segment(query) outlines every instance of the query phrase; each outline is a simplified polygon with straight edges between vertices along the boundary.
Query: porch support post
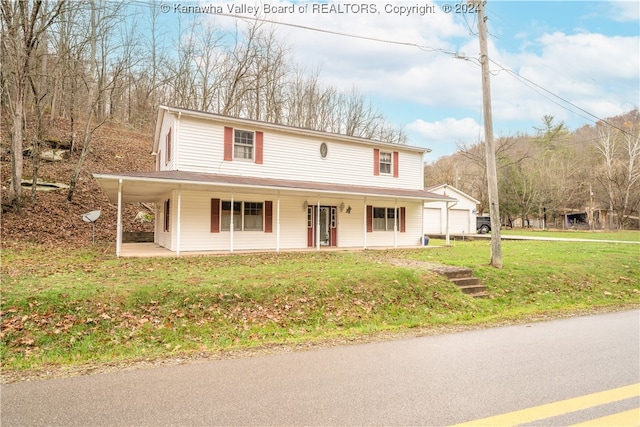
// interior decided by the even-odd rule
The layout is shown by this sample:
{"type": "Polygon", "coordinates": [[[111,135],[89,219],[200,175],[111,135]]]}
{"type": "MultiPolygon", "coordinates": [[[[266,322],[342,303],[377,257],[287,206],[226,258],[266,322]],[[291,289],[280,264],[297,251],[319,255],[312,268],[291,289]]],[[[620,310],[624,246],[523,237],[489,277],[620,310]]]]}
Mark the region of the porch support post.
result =
{"type": "Polygon", "coordinates": [[[234,196],[232,193],[230,204],[231,202],[231,207],[230,228],[230,243],[229,241],[230,249],[229,247],[230,252],[234,252],[234,227],[235,229],[234,222],[234,196]]]}
{"type": "Polygon", "coordinates": [[[318,199],[317,206],[317,220],[316,227],[317,249],[319,252],[320,248],[320,199],[318,199]]]}
{"type": "Polygon", "coordinates": [[[178,187],[177,204],[177,215],[176,236],[176,254],[179,258],[181,247],[181,186],[178,187]]]}
{"type": "Polygon", "coordinates": [[[363,212],[363,249],[367,249],[367,199],[368,198],[364,197],[363,212]]]}
{"type": "Polygon", "coordinates": [[[119,257],[121,253],[122,241],[122,189],[123,183],[122,179],[119,179],[118,184],[118,190],[117,221],[116,252],[116,256],[119,257]]]}
{"type": "Polygon", "coordinates": [[[277,202],[276,213],[276,252],[280,252],[280,193],[278,192],[277,202]]]}
{"type": "Polygon", "coordinates": [[[422,228],[421,226],[422,233],[419,244],[420,246],[424,246],[424,237],[426,232],[425,227],[425,209],[424,204],[425,206],[425,200],[423,200],[422,203],[421,207],[422,209],[422,216],[421,214],[422,222],[422,228]]]}
{"type": "Polygon", "coordinates": [[[450,240],[449,219],[449,215],[450,205],[449,207],[450,202],[446,202],[446,207],[445,212],[446,210],[445,219],[446,222],[445,227],[445,242],[446,246],[450,246],[450,240]]]}
{"type": "Polygon", "coordinates": [[[397,248],[398,242],[397,243],[398,237],[398,217],[397,219],[398,214],[397,199],[395,199],[394,202],[394,248],[397,248]]]}

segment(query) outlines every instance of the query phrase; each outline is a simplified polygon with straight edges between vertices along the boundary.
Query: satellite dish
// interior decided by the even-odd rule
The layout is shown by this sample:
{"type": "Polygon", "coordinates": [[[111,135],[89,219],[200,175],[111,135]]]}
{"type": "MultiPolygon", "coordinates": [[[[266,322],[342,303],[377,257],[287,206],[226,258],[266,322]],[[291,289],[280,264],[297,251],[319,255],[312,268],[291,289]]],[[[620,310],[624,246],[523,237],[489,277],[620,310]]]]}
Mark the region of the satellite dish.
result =
{"type": "Polygon", "coordinates": [[[82,217],[83,221],[89,223],[93,223],[100,217],[101,211],[99,210],[95,210],[82,215],[82,217]]]}

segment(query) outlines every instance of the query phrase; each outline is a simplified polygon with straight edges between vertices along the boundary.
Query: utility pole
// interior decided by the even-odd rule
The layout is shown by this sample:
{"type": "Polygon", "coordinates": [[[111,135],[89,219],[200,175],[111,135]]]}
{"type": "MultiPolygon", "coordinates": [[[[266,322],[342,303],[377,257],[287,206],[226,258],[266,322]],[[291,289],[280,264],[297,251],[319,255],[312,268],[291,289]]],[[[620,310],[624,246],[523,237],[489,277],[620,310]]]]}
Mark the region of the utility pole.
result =
{"type": "Polygon", "coordinates": [[[502,261],[499,202],[495,146],[493,131],[491,98],[489,60],[487,42],[487,32],[485,10],[486,1],[470,0],[468,1],[476,6],[476,10],[478,14],[478,27],[480,46],[480,57],[482,77],[483,108],[486,158],[486,167],[488,186],[488,192],[491,227],[491,256],[490,265],[497,268],[502,268],[502,261]]]}

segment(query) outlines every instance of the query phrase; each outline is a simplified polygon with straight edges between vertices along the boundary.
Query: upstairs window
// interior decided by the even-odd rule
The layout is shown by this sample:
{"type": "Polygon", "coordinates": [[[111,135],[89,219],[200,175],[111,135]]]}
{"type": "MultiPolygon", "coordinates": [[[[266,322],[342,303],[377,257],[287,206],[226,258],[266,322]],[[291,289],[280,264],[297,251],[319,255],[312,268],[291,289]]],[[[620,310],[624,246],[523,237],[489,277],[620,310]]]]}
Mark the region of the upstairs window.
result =
{"type": "Polygon", "coordinates": [[[234,129],[234,159],[240,159],[253,160],[254,154],[254,132],[240,130],[234,129]]]}
{"type": "Polygon", "coordinates": [[[260,131],[251,131],[236,129],[229,127],[224,127],[224,160],[227,161],[241,160],[253,162],[259,164],[263,164],[263,156],[264,134],[260,131]]]}
{"type": "Polygon", "coordinates": [[[380,173],[383,174],[389,174],[389,176],[392,172],[392,153],[390,152],[380,152],[380,173]]]}
{"type": "Polygon", "coordinates": [[[399,178],[399,152],[395,151],[382,151],[379,149],[373,149],[373,176],[386,175],[391,175],[395,178],[399,178]]]}

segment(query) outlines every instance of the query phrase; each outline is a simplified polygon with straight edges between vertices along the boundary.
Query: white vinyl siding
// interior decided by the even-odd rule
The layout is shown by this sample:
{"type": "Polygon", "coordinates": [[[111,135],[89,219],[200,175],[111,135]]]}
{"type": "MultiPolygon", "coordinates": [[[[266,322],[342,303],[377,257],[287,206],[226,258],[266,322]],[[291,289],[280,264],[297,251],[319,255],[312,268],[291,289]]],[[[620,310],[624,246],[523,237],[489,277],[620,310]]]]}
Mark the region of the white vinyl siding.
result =
{"type": "MultiPolygon", "coordinates": [[[[231,232],[222,230],[213,234],[210,229],[211,211],[211,199],[230,200],[232,195],[228,193],[205,191],[190,191],[182,190],[181,195],[181,204],[180,251],[231,251],[231,232]]],[[[363,221],[365,210],[365,201],[361,198],[338,198],[332,197],[319,200],[322,206],[336,206],[337,246],[345,248],[362,248],[364,244],[365,225],[363,221]],[[347,213],[348,206],[352,210],[347,213]],[[344,203],[343,209],[338,208],[344,203]]],[[[317,199],[299,196],[280,196],[280,250],[307,249],[307,211],[304,207],[305,200],[310,206],[317,206],[317,199]]],[[[277,194],[255,194],[233,193],[234,200],[260,200],[264,208],[264,201],[273,201],[273,232],[267,233],[261,230],[233,231],[233,251],[260,250],[271,251],[276,249],[277,231],[277,194]]],[[[402,203],[406,210],[406,232],[397,232],[377,231],[367,234],[367,247],[392,247],[396,238],[398,246],[417,246],[421,233],[422,203],[418,202],[402,203]]],[[[162,232],[162,200],[157,201],[159,206],[156,218],[156,243],[173,251],[177,251],[177,190],[166,197],[171,197],[170,226],[168,233],[162,232]]],[[[367,202],[388,206],[391,200],[368,200],[367,202]]]]}
{"type": "Polygon", "coordinates": [[[326,138],[310,137],[268,130],[264,130],[263,155],[263,164],[248,162],[224,162],[224,124],[211,121],[182,116],[180,121],[179,142],[177,132],[174,137],[174,145],[180,144],[179,163],[173,168],[186,171],[303,181],[320,182],[406,189],[423,189],[423,161],[421,153],[402,149],[401,144],[387,150],[399,151],[399,165],[402,172],[398,178],[393,178],[393,172],[374,177],[371,162],[372,145],[347,142],[326,138]],[[323,159],[320,154],[320,147],[323,142],[328,145],[328,155],[323,159]]]}

